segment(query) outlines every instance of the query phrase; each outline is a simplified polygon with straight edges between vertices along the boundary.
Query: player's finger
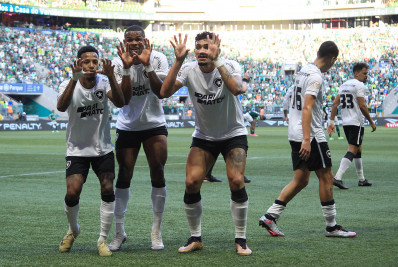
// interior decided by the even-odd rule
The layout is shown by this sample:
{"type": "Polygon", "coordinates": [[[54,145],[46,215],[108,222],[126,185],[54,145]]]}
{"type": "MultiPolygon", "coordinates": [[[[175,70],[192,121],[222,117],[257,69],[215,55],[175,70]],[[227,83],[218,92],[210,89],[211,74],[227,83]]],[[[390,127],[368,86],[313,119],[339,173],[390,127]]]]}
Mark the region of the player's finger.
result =
{"type": "Polygon", "coordinates": [[[185,34],[184,40],[184,44],[188,43],[187,42],[187,40],[188,34],[185,34]]]}
{"type": "Polygon", "coordinates": [[[176,48],[176,45],[175,44],[171,39],[170,42],[174,49],[176,48]]]}

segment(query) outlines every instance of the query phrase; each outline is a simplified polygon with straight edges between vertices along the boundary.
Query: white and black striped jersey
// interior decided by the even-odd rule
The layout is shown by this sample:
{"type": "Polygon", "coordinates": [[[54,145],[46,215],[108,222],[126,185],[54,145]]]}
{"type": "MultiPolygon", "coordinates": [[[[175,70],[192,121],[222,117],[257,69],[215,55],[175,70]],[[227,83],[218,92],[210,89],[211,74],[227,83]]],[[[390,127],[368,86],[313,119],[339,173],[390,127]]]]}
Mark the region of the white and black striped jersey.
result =
{"type": "Polygon", "coordinates": [[[296,74],[294,90],[293,90],[290,103],[289,115],[288,138],[290,141],[301,142],[303,141],[302,118],[302,110],[304,106],[305,95],[313,95],[316,99],[315,103],[312,110],[311,133],[311,141],[314,137],[319,142],[326,142],[326,138],[322,126],[323,108],[322,110],[323,105],[324,87],[322,74],[319,68],[314,64],[310,64],[302,68],[302,70],[296,74]]]}
{"type": "MultiPolygon", "coordinates": [[[[112,151],[113,147],[111,141],[109,119],[109,110],[107,93],[111,90],[108,78],[102,75],[97,75],[96,80],[96,84],[93,88],[89,89],[84,88],[78,80],[74,90],[72,100],[67,110],[69,118],[66,133],[66,141],[67,149],[66,156],[74,156],[89,157],[102,156],[112,151]]],[[[58,99],[63,93],[70,80],[65,80],[59,87],[58,99]]]]}
{"type": "MultiPolygon", "coordinates": [[[[234,96],[225,85],[217,68],[209,73],[204,73],[200,70],[197,61],[185,64],[181,68],[177,76],[177,80],[182,83],[183,86],[187,86],[191,100],[195,109],[195,130],[192,136],[198,138],[206,140],[215,141],[228,139],[240,135],[247,135],[247,130],[244,123],[243,110],[240,102],[238,96],[234,96]]],[[[223,60],[226,68],[233,77],[242,76],[240,65],[236,61],[228,60],[223,60]]]]}
{"type": "MultiPolygon", "coordinates": [[[[116,127],[119,129],[127,131],[139,131],[146,130],[162,126],[166,124],[164,113],[161,102],[157,96],[152,92],[147,74],[143,65],[139,64],[137,65],[133,65],[130,69],[130,74],[133,93],[129,104],[120,109],[117,120],[116,127]]],[[[168,63],[166,57],[162,53],[155,51],[151,51],[151,65],[158,76],[163,78],[167,76],[168,72],[168,63]]],[[[121,83],[123,75],[123,64],[120,58],[116,57],[112,62],[115,67],[115,76],[118,83],[121,83]]]]}

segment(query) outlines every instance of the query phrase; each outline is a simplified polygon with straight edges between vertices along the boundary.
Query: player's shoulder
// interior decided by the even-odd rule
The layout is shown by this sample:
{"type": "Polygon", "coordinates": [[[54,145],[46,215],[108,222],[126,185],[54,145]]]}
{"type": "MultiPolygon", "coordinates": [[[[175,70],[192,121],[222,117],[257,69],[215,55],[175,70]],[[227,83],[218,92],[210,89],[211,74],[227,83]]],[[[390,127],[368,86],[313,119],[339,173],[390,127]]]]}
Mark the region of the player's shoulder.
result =
{"type": "Polygon", "coordinates": [[[241,69],[241,68],[238,62],[234,60],[230,59],[223,59],[224,64],[228,70],[232,71],[236,71],[241,69]]]}
{"type": "Polygon", "coordinates": [[[70,79],[65,79],[65,80],[61,82],[59,86],[62,87],[66,86],[69,82],[71,79],[69,78],[70,79]]]}
{"type": "Polygon", "coordinates": [[[152,59],[157,59],[155,58],[159,59],[162,59],[167,60],[167,57],[162,53],[158,51],[153,50],[151,54],[152,59]]]}
{"type": "Polygon", "coordinates": [[[322,75],[319,68],[314,64],[309,64],[305,66],[296,74],[299,76],[303,76],[307,78],[310,78],[308,77],[315,79],[322,79],[322,75]]]}
{"type": "Polygon", "coordinates": [[[197,62],[195,61],[191,62],[189,62],[182,65],[180,69],[181,72],[185,71],[184,72],[193,70],[197,68],[199,68],[199,66],[197,62]]]}
{"type": "Polygon", "coordinates": [[[112,63],[115,64],[122,65],[123,63],[121,59],[119,58],[121,57],[115,57],[112,59],[112,63]]]}
{"type": "Polygon", "coordinates": [[[100,84],[105,83],[109,83],[109,80],[107,76],[102,74],[97,74],[97,83],[100,84]]]}

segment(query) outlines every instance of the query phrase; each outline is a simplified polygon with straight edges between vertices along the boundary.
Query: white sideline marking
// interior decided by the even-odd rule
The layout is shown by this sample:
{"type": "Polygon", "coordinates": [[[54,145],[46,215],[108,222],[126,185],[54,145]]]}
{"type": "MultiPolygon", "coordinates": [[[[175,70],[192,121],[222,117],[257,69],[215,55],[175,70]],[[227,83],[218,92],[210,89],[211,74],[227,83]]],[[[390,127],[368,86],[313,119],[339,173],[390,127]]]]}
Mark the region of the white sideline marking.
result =
{"type": "MultiPolygon", "coordinates": [[[[47,174],[61,173],[66,171],[64,170],[60,171],[45,172],[35,173],[17,174],[12,175],[0,176],[0,178],[5,178],[23,176],[30,176],[47,174]]],[[[166,166],[175,165],[184,165],[187,163],[185,162],[181,163],[166,163],[166,166]]],[[[246,159],[249,159],[251,160],[256,159],[262,159],[265,157],[250,157],[246,159]]],[[[149,167],[147,166],[149,165],[146,165],[142,166],[135,166],[135,168],[149,167]]],[[[221,159],[220,159],[216,161],[225,161],[221,159]]]]}

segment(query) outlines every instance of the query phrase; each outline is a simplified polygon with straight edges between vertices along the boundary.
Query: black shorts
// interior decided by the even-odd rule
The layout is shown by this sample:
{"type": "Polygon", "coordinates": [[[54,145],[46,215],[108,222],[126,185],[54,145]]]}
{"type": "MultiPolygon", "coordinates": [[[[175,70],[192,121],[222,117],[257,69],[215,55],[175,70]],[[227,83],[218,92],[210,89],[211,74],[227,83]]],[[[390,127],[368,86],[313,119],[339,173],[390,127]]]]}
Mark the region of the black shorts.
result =
{"type": "Polygon", "coordinates": [[[311,151],[309,159],[306,161],[300,158],[299,152],[301,148],[301,142],[289,141],[292,149],[291,157],[292,155],[293,170],[298,170],[304,161],[307,165],[307,166],[310,171],[314,171],[323,168],[327,168],[332,167],[331,154],[327,142],[318,143],[314,137],[311,143],[311,151]]]}
{"type": "Polygon", "coordinates": [[[126,131],[118,129],[116,129],[116,136],[115,145],[116,149],[125,148],[139,148],[141,147],[141,143],[150,138],[154,136],[160,135],[164,135],[167,136],[168,132],[166,126],[162,126],[160,127],[159,127],[147,130],[139,131],[126,131]]]}
{"type": "Polygon", "coordinates": [[[245,150],[246,154],[247,154],[248,147],[247,136],[245,135],[240,135],[242,136],[237,136],[232,138],[220,141],[212,141],[201,139],[194,137],[192,142],[191,147],[198,147],[205,150],[210,152],[214,157],[216,160],[220,152],[223,156],[225,160],[225,158],[226,154],[231,150],[235,148],[241,148],[245,150]]]}
{"type": "Polygon", "coordinates": [[[85,182],[90,168],[90,163],[93,170],[98,177],[102,173],[115,173],[115,164],[114,155],[113,151],[103,156],[97,157],[91,157],[69,156],[66,157],[66,177],[75,174],[82,174],[85,182]]]}
{"type": "Polygon", "coordinates": [[[348,143],[352,145],[354,145],[358,147],[362,144],[364,133],[364,127],[359,126],[347,125],[348,126],[343,126],[345,135],[348,143]]]}

